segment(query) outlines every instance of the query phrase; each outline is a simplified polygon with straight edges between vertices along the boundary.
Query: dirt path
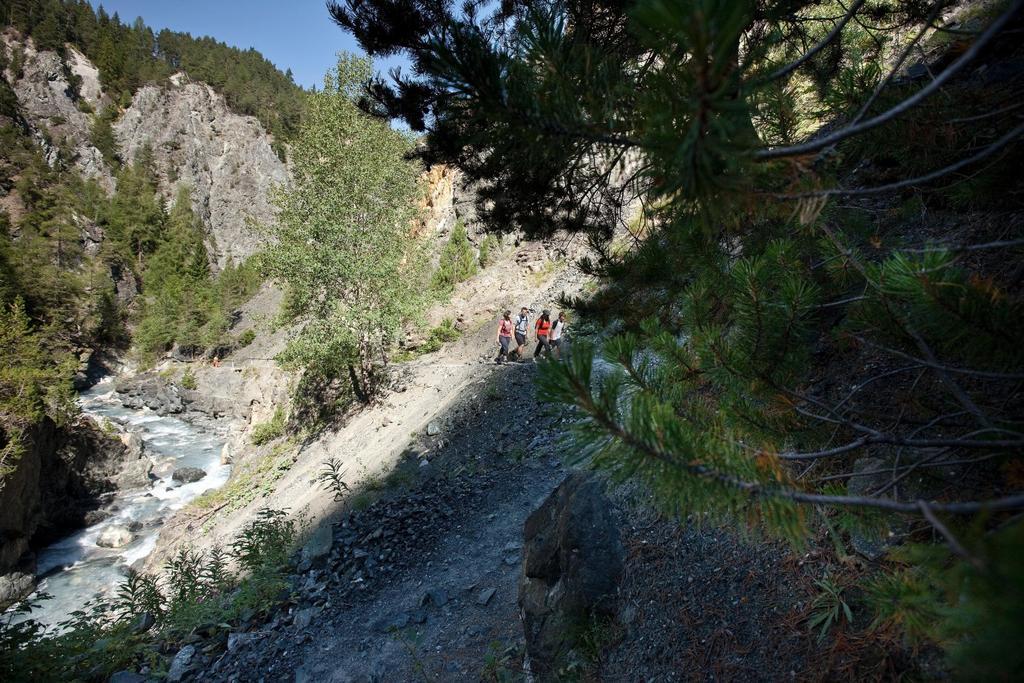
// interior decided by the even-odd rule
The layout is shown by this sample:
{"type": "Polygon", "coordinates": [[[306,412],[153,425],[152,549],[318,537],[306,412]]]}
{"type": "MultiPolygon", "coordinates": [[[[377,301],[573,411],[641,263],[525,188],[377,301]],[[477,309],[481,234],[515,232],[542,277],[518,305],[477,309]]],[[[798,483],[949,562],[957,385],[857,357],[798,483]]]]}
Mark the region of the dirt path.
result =
{"type": "MultiPolygon", "coordinates": [[[[223,412],[248,416],[248,421],[236,417],[228,443],[236,465],[231,480],[209,506],[182,510],[166,523],[156,550],[146,559],[149,570],[158,568],[185,543],[199,550],[229,543],[261,506],[288,510],[313,529],[336,518],[344,508],[315,482],[326,460],[341,460],[345,483],[353,490],[374,486],[398,464],[411,445],[435,422],[446,433],[452,410],[470,394],[489,391],[488,379],[498,370],[492,359],[497,350],[494,338],[499,311],[508,306],[550,307],[561,292],[578,293],[584,280],[576,268],[552,260],[532,271],[519,266],[522,252],[537,253],[538,243],[526,243],[520,248],[508,248],[494,264],[469,281],[460,284],[451,300],[433,310],[430,318],[459,318],[465,331],[460,339],[435,352],[396,366],[396,380],[378,403],[354,412],[339,426],[318,432],[301,443],[273,443],[258,448],[250,443],[253,425],[270,419],[278,405],[288,397],[290,378],[270,360],[286,343],[286,333],[260,334],[256,342],[219,368],[203,367],[196,370],[200,391],[213,403],[226,406],[223,412]],[[262,468],[270,472],[251,482],[239,481],[244,471],[262,468]]],[[[431,439],[420,444],[420,454],[431,461],[437,456],[439,440],[431,439]]]]}
{"type": "Polygon", "coordinates": [[[526,517],[566,474],[553,449],[559,418],[543,414],[531,389],[535,366],[524,364],[497,368],[488,373],[487,384],[503,388],[501,395],[480,396],[472,387],[445,416],[450,429],[437,440],[444,442],[428,469],[408,462],[406,466],[429,470],[360,511],[349,514],[333,530],[334,548],[328,557],[295,578],[299,597],[272,622],[208,667],[201,680],[392,681],[433,680],[474,681],[484,678],[488,661],[521,661],[522,637],[516,602],[522,527],[526,517]]]}

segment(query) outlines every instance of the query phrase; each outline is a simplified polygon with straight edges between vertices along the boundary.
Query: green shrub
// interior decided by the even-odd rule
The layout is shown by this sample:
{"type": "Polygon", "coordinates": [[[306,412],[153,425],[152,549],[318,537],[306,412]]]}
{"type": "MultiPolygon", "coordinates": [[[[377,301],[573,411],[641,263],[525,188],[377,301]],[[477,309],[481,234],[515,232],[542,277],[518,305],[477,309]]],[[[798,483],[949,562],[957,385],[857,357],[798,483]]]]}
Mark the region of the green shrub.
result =
{"type": "Polygon", "coordinates": [[[187,368],[183,374],[181,380],[181,387],[188,390],[195,390],[197,387],[197,380],[192,368],[187,368]]]}
{"type": "Polygon", "coordinates": [[[499,241],[493,234],[487,234],[482,241],[479,248],[478,261],[480,268],[485,268],[491,261],[494,252],[499,246],[499,241]]]}
{"type": "Polygon", "coordinates": [[[453,228],[449,240],[443,249],[441,253],[439,266],[432,279],[432,287],[438,294],[449,294],[454,289],[455,285],[473,276],[478,271],[478,263],[473,247],[469,241],[464,223],[460,219],[453,228]]]}
{"type": "Polygon", "coordinates": [[[422,346],[417,349],[417,353],[431,353],[440,349],[444,343],[455,341],[461,336],[461,334],[450,318],[446,318],[441,324],[432,329],[427,339],[422,346]]]}
{"type": "Polygon", "coordinates": [[[255,339],[256,335],[255,331],[252,329],[248,329],[243,332],[239,337],[238,342],[238,347],[243,348],[249,346],[255,339]]]}
{"type": "Polygon", "coordinates": [[[284,435],[285,431],[286,421],[284,409],[278,406],[271,420],[257,425],[253,428],[251,436],[251,442],[255,445],[260,446],[284,435]]]}

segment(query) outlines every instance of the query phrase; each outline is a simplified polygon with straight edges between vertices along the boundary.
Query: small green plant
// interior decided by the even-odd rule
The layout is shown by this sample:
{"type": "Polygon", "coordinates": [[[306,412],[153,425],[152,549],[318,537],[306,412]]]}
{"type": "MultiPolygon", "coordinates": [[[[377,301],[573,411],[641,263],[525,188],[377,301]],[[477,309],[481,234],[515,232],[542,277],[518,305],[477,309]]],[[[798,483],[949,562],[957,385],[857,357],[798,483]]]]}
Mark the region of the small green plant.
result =
{"type": "Polygon", "coordinates": [[[526,679],[519,669],[518,663],[522,660],[522,653],[514,646],[505,647],[500,641],[493,641],[489,645],[484,657],[484,665],[481,674],[481,680],[491,683],[515,683],[526,679]]]}
{"type": "Polygon", "coordinates": [[[455,341],[461,336],[461,332],[456,328],[454,323],[450,318],[446,318],[436,327],[431,330],[426,341],[417,351],[422,354],[435,352],[441,348],[443,344],[455,341]]]}
{"type": "Polygon", "coordinates": [[[248,346],[255,340],[256,334],[254,330],[250,328],[251,329],[246,330],[239,336],[238,340],[238,344],[239,348],[243,348],[248,346]]]}
{"type": "Polygon", "coordinates": [[[323,463],[321,471],[317,476],[317,480],[325,490],[332,491],[334,495],[334,501],[341,501],[350,490],[350,489],[343,479],[345,471],[342,467],[342,463],[340,459],[333,457],[323,463]]]}
{"type": "Polygon", "coordinates": [[[115,671],[145,666],[154,671],[164,670],[168,663],[158,654],[179,647],[182,640],[198,629],[228,630],[253,613],[264,612],[280,600],[287,587],[287,562],[295,537],[295,523],[280,510],[261,509],[233,542],[229,553],[217,547],[205,554],[188,548],[177,551],[160,577],[130,570],[110,602],[94,601],[72,614],[56,629],[48,629],[31,619],[15,623],[11,617],[28,615],[38,604],[23,602],[0,617],[0,680],[83,680],[84,670],[90,680],[107,680],[115,671]],[[226,568],[233,559],[244,573],[235,577],[226,568]]]}
{"type": "Polygon", "coordinates": [[[824,640],[830,629],[841,621],[851,624],[853,620],[853,612],[843,597],[843,589],[829,577],[826,576],[814,583],[822,590],[814,598],[811,605],[812,609],[808,622],[811,629],[820,628],[818,635],[819,642],[824,640]]]}
{"type": "Polygon", "coordinates": [[[259,446],[267,443],[284,435],[286,423],[285,413],[282,407],[278,407],[270,421],[258,424],[253,428],[251,436],[251,441],[254,445],[259,446]]]}
{"type": "Polygon", "coordinates": [[[181,380],[181,387],[188,390],[195,390],[198,386],[197,379],[192,368],[187,368],[183,374],[181,380]]]}

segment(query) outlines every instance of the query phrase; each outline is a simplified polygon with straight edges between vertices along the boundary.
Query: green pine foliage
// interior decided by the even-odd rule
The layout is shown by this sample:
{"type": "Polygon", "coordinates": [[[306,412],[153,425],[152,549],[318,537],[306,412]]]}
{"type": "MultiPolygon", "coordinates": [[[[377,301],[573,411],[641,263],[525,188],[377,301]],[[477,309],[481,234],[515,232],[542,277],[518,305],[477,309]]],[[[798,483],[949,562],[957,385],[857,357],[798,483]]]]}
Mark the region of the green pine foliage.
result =
{"type": "MultiPolygon", "coordinates": [[[[127,106],[138,87],[164,79],[176,71],[183,71],[192,79],[208,83],[224,95],[231,107],[241,113],[256,116],[275,139],[275,147],[283,159],[285,142],[297,131],[303,104],[303,92],[288,73],[283,73],[256,50],[235,48],[209,37],[194,37],[187,33],[164,30],[156,33],[138,17],[128,24],[116,14],[110,15],[99,5],[95,10],[89,0],[17,0],[0,12],[2,26],[11,26],[32,37],[38,48],[63,53],[68,42],[83,52],[99,69],[102,86],[116,106],[127,106]]],[[[105,142],[102,116],[97,118],[96,139],[105,142]]],[[[108,159],[109,145],[97,146],[108,159]]]]}
{"type": "Polygon", "coordinates": [[[432,288],[441,296],[449,295],[457,284],[475,275],[480,265],[474,247],[469,241],[464,222],[458,219],[452,229],[448,241],[443,248],[440,257],[439,265],[432,278],[432,288]]]}
{"type": "Polygon", "coordinates": [[[9,302],[0,302],[0,347],[3,351],[3,361],[0,365],[0,484],[15,468],[24,451],[26,440],[37,423],[48,417],[59,425],[67,423],[77,412],[69,379],[74,361],[65,355],[51,356],[49,339],[34,330],[21,298],[16,298],[9,302]]]}

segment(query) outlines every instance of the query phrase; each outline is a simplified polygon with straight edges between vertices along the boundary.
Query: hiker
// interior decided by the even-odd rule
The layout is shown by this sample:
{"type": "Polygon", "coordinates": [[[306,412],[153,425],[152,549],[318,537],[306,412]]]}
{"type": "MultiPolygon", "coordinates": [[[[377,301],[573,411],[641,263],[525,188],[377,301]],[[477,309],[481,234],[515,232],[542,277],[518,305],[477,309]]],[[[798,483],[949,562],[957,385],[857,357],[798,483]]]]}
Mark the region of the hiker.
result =
{"type": "Polygon", "coordinates": [[[528,308],[522,307],[520,312],[515,321],[514,332],[517,345],[516,354],[518,359],[522,359],[524,354],[524,349],[527,342],[527,336],[529,324],[528,308]]]}
{"type": "Polygon", "coordinates": [[[507,361],[513,330],[513,324],[511,320],[511,310],[505,310],[502,318],[499,324],[497,340],[500,348],[496,362],[500,364],[507,361]]]}
{"type": "Polygon", "coordinates": [[[564,312],[560,312],[557,318],[552,324],[548,340],[553,356],[556,360],[560,358],[560,348],[563,335],[567,324],[566,317],[564,312]]]}
{"type": "Polygon", "coordinates": [[[536,320],[535,327],[538,343],[533,355],[535,359],[543,352],[550,356],[550,349],[548,338],[551,328],[550,313],[547,309],[543,309],[541,316],[536,320]]]}

